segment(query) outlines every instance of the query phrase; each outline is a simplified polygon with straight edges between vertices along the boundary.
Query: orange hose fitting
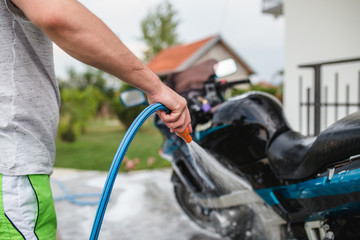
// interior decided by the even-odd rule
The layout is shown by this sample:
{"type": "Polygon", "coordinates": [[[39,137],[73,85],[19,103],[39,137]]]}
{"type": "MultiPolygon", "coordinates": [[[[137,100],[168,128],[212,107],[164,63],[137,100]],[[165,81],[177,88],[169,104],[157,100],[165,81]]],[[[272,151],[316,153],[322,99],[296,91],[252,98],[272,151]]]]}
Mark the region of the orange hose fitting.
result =
{"type": "Polygon", "coordinates": [[[189,132],[188,128],[187,128],[182,132],[177,132],[176,134],[183,139],[186,143],[190,143],[192,140],[192,138],[189,132]]]}

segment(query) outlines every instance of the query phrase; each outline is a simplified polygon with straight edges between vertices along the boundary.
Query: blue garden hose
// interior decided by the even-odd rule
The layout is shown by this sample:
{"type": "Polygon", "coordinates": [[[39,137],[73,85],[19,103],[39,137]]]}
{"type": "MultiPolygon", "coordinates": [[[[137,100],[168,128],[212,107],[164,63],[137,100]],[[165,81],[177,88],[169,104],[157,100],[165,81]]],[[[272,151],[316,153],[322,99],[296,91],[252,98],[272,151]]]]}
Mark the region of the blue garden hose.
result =
{"type": "Polygon", "coordinates": [[[123,159],[130,144],[138,130],[147,118],[153,113],[158,110],[162,110],[169,111],[162,103],[156,103],[149,106],[140,113],[134,121],[126,133],[119,146],[114,158],[107,177],[103,190],[94,221],[91,234],[90,236],[90,240],[97,240],[100,232],[101,226],[106,209],[111,193],[115,180],[123,159]]]}

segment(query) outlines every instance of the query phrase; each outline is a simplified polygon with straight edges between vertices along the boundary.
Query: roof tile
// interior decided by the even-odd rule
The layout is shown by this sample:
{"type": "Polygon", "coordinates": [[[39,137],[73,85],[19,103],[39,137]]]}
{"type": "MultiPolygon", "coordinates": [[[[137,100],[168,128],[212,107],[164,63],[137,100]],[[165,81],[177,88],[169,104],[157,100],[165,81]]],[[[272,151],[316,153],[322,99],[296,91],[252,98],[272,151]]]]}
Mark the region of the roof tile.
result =
{"type": "Polygon", "coordinates": [[[175,71],[183,63],[199,50],[208,42],[216,36],[212,36],[205,39],[195,42],[188,44],[183,44],[171,47],[163,50],[150,61],[147,66],[154,72],[157,74],[164,74],[175,71]]]}

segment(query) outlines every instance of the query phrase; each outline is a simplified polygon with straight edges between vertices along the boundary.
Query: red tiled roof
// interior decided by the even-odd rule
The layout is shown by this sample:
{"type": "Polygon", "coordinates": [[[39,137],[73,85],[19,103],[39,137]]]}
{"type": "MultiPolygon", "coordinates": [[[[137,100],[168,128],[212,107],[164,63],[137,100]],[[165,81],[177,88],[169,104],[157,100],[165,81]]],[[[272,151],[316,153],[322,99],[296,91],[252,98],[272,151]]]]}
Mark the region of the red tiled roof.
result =
{"type": "Polygon", "coordinates": [[[163,50],[150,61],[147,66],[154,72],[157,74],[165,74],[174,71],[199,50],[208,42],[217,36],[212,36],[205,39],[195,42],[188,44],[184,44],[171,47],[163,50]]]}

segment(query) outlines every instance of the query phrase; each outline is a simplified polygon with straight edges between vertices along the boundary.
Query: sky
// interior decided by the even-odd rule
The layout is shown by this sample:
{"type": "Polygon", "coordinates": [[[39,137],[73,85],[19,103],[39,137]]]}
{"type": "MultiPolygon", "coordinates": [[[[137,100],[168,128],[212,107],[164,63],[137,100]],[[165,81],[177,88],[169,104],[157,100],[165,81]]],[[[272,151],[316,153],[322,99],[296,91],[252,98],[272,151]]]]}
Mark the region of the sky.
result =
{"type": "MultiPolygon", "coordinates": [[[[266,81],[270,82],[276,72],[284,68],[284,21],[283,17],[275,18],[271,15],[261,13],[261,0],[170,0],[178,14],[180,21],[178,28],[178,33],[182,43],[188,43],[202,39],[216,34],[220,34],[224,41],[230,45],[233,50],[257,73],[251,78],[255,81],[266,81]]],[[[152,10],[163,1],[159,0],[80,0],[80,2],[107,24],[114,33],[117,34],[127,47],[140,58],[142,58],[142,52],[145,48],[144,43],[140,40],[142,35],[140,25],[141,20],[145,18],[148,12],[152,10]]],[[[73,59],[55,45],[54,52],[56,71],[57,76],[64,78],[68,68],[74,67],[78,70],[84,69],[84,65],[73,59]]]]}

